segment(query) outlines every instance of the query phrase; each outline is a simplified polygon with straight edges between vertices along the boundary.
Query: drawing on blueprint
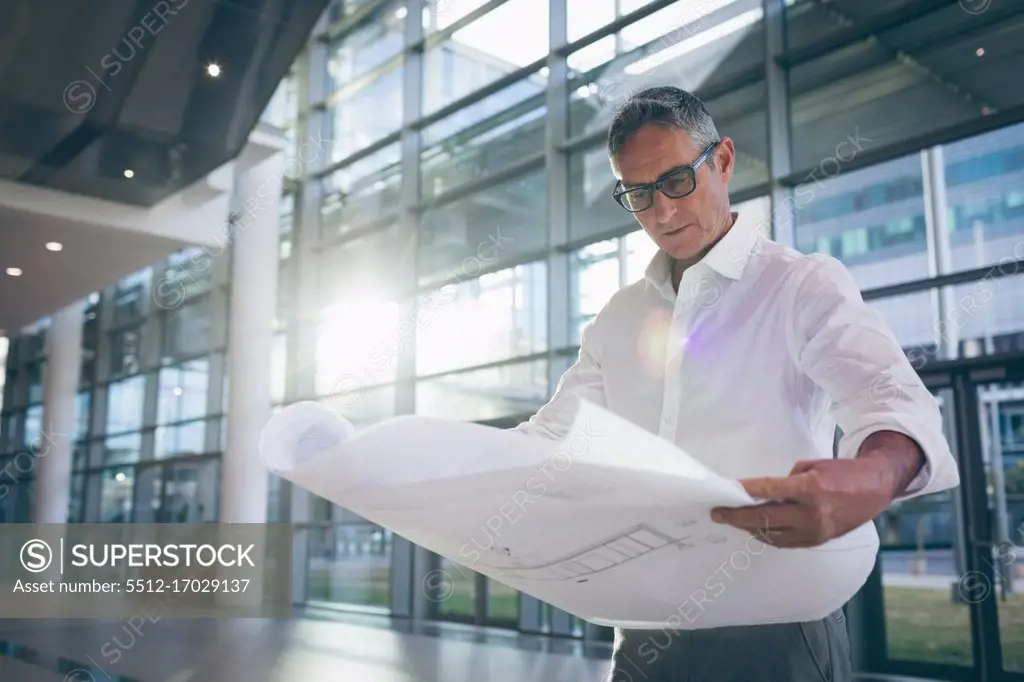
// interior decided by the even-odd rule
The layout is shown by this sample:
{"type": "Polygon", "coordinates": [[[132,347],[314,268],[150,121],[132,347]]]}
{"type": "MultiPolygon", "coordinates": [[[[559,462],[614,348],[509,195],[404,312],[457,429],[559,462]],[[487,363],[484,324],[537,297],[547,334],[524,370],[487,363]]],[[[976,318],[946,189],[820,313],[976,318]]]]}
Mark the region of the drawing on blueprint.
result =
{"type": "Polygon", "coordinates": [[[704,539],[684,530],[696,524],[697,520],[685,520],[673,524],[673,533],[646,523],[642,523],[608,536],[581,549],[576,549],[554,560],[536,565],[525,565],[517,560],[501,566],[481,564],[481,567],[500,570],[506,578],[533,580],[575,580],[580,583],[589,576],[620,566],[663,548],[673,547],[679,550],[691,549],[705,541],[713,543],[720,542],[721,536],[711,535],[704,539]]]}

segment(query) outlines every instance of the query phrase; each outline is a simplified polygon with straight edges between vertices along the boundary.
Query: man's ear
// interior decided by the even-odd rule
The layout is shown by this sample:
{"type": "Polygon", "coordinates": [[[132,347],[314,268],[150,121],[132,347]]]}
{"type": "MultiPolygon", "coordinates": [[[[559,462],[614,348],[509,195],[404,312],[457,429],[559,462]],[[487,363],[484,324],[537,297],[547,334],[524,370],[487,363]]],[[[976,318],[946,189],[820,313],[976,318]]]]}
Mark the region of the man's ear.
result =
{"type": "Polygon", "coordinates": [[[716,170],[721,175],[723,180],[727,182],[731,179],[735,169],[735,149],[734,144],[731,138],[724,136],[713,152],[715,158],[716,170]]]}

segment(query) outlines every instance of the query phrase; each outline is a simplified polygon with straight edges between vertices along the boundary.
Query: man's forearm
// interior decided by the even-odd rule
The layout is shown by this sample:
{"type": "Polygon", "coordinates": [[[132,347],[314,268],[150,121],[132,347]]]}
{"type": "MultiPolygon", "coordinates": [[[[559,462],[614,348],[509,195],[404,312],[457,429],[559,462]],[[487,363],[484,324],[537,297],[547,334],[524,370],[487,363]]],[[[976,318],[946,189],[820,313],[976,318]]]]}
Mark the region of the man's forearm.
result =
{"type": "Polygon", "coordinates": [[[925,465],[926,459],[922,450],[916,442],[904,434],[893,431],[879,431],[870,435],[862,444],[857,454],[857,458],[868,458],[884,461],[890,474],[888,482],[891,500],[903,493],[925,465]]]}

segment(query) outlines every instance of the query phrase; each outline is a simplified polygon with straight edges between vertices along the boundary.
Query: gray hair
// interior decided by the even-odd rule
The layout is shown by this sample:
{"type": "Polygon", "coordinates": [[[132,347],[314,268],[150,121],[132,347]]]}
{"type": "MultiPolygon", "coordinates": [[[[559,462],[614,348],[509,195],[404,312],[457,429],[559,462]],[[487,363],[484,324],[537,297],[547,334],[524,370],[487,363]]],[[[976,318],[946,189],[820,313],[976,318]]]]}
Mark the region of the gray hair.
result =
{"type": "Polygon", "coordinates": [[[609,153],[613,156],[619,153],[630,137],[646,124],[660,124],[680,129],[687,133],[701,151],[720,139],[715,125],[703,102],[691,93],[676,87],[663,86],[646,89],[631,96],[616,113],[609,130],[607,142],[609,153]]]}

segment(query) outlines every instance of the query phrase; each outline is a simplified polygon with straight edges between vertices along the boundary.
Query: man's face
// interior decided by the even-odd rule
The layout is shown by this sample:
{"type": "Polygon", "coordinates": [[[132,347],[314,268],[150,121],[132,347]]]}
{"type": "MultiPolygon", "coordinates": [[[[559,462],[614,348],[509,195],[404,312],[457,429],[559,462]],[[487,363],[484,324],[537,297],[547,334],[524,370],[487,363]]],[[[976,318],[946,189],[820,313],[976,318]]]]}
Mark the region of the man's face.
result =
{"type": "MultiPolygon", "coordinates": [[[[727,185],[734,169],[734,147],[730,138],[722,138],[710,157],[696,170],[696,189],[685,197],[672,199],[656,189],[653,193],[653,205],[633,214],[660,249],[679,261],[693,261],[699,259],[732,223],[727,185]]],[[[647,124],[637,131],[611,160],[613,172],[623,187],[654,182],[671,170],[693,164],[705,150],[696,146],[690,136],[682,130],[659,124],[647,124]]]]}

